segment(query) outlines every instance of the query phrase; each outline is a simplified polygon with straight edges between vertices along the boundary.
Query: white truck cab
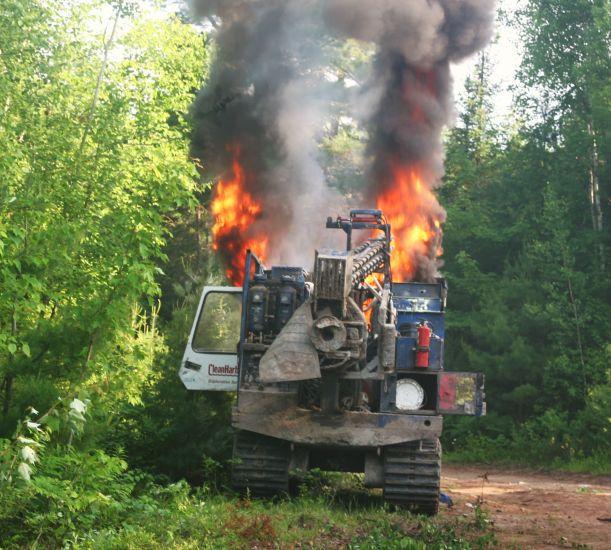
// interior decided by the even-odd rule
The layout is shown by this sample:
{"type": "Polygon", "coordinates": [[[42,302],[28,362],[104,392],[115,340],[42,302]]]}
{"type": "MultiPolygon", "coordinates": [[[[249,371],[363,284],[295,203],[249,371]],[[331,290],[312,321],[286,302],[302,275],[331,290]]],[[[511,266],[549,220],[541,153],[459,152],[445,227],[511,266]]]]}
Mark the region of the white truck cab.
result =
{"type": "Polygon", "coordinates": [[[221,391],[237,391],[238,381],[238,362],[237,347],[240,337],[240,329],[242,306],[242,287],[233,287],[208,286],[203,289],[195,319],[181,363],[179,374],[180,378],[188,390],[221,391]]]}

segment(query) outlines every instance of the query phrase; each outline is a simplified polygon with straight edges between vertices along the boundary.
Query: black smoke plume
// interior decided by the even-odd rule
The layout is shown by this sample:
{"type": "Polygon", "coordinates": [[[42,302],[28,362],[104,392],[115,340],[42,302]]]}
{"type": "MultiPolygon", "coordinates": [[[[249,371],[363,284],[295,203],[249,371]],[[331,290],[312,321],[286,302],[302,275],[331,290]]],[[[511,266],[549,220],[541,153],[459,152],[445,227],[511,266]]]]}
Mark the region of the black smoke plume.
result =
{"type": "MultiPolygon", "coordinates": [[[[196,14],[210,19],[216,29],[216,58],[209,82],[194,108],[197,126],[191,150],[211,174],[226,175],[232,164],[232,151],[239,144],[240,162],[246,170],[248,192],[263,203],[262,213],[249,229],[252,237],[263,233],[270,237],[270,261],[308,263],[321,235],[317,230],[325,216],[342,209],[342,198],[327,186],[317,158],[317,147],[336,91],[325,76],[329,63],[325,53],[328,40],[350,38],[373,43],[378,47],[370,77],[354,107],[354,115],[369,131],[367,188],[363,206],[370,206],[395,184],[397,167],[417,166],[430,190],[440,184],[443,173],[441,131],[453,118],[450,64],[482,49],[492,34],[495,0],[200,0],[193,2],[196,14]]],[[[436,242],[431,242],[429,251],[419,251],[417,279],[428,279],[436,272],[436,242]]],[[[443,219],[443,209],[436,203],[426,205],[434,219],[443,219]]]]}

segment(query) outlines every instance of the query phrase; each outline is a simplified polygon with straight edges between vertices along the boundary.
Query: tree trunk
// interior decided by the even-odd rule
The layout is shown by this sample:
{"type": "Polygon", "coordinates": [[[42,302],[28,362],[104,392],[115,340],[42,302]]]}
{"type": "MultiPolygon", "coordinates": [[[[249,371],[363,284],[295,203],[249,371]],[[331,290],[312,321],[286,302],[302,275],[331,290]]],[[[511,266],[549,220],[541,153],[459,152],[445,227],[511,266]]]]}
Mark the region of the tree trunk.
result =
{"type": "Polygon", "coordinates": [[[13,375],[9,373],[6,373],[1,387],[4,391],[2,410],[4,419],[8,414],[12,398],[12,393],[13,375]]]}
{"type": "MultiPolygon", "coordinates": [[[[599,160],[598,147],[595,133],[591,119],[587,124],[588,134],[591,140],[590,147],[590,165],[588,170],[589,182],[589,197],[591,212],[593,230],[597,233],[602,233],[603,229],[603,214],[601,206],[599,176],[599,160]]],[[[605,271],[605,256],[603,242],[598,244],[598,251],[601,271],[605,271]]]]}
{"type": "MultiPolygon", "coordinates": [[[[8,362],[8,371],[5,375],[2,385],[4,392],[3,403],[2,407],[3,417],[7,416],[9,411],[12,399],[12,393],[14,374],[13,356],[11,355],[8,362]]],[[[17,325],[16,306],[14,303],[11,321],[11,334],[14,338],[17,333],[17,325]]]]}
{"type": "Polygon", "coordinates": [[[113,44],[120,17],[120,12],[117,8],[113,21],[109,38],[104,42],[102,62],[98,73],[93,96],[89,111],[75,160],[75,178],[76,180],[80,172],[81,159],[83,154],[87,139],[92,127],[93,119],[99,98],[101,87],[105,73],[110,50],[113,44]]]}
{"type": "MultiPolygon", "coordinates": [[[[582,378],[583,390],[584,399],[587,395],[587,390],[586,367],[584,350],[580,324],[575,298],[573,291],[572,282],[570,277],[567,272],[567,284],[569,293],[569,297],[573,315],[575,324],[575,328],[579,354],[582,378]]],[[[567,263],[565,259],[564,263],[565,269],[568,271],[567,263]]]]}
{"type": "Polygon", "coordinates": [[[603,213],[601,205],[599,175],[599,156],[596,132],[593,119],[591,102],[586,91],[582,90],[580,95],[589,141],[588,196],[590,207],[593,231],[597,234],[600,241],[598,244],[599,267],[603,272],[606,266],[604,245],[601,239],[601,235],[603,231],[603,213]]]}

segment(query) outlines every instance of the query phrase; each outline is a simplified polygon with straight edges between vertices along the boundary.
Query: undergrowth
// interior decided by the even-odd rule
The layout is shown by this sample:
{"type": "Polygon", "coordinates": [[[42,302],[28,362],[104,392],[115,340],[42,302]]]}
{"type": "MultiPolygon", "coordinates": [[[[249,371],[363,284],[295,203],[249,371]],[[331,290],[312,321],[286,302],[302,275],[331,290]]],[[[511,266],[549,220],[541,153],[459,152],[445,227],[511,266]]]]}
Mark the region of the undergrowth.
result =
{"type": "MultiPolygon", "coordinates": [[[[111,482],[95,494],[81,494],[79,486],[70,494],[68,489],[52,496],[35,488],[21,494],[28,505],[2,509],[2,548],[78,548],[97,549],[150,548],[348,548],[353,549],[402,548],[483,548],[494,544],[494,536],[487,525],[480,522],[476,514],[469,518],[453,519],[443,516],[430,519],[388,509],[376,502],[362,504],[324,495],[303,494],[296,498],[271,501],[241,500],[234,495],[218,493],[203,489],[192,491],[184,481],[162,487],[140,478],[142,485],[138,487],[138,475],[125,472],[123,476],[117,476],[113,465],[106,470],[111,482]]],[[[58,485],[64,485],[65,480],[58,480],[58,485]]]]}
{"type": "Polygon", "coordinates": [[[600,385],[588,395],[585,408],[573,415],[559,410],[548,410],[537,416],[520,423],[491,411],[486,417],[476,418],[465,416],[445,419],[442,441],[444,449],[444,460],[462,463],[477,463],[524,467],[539,469],[603,475],[611,474],[611,438],[609,434],[609,419],[611,415],[611,385],[600,385]]]}
{"type": "Polygon", "coordinates": [[[464,549],[489,547],[496,542],[488,524],[481,522],[476,512],[469,518],[451,519],[442,515],[434,520],[388,509],[375,503],[369,505],[355,504],[349,505],[325,496],[305,495],[293,499],[285,498],[274,501],[244,500],[225,494],[209,494],[204,490],[190,494],[186,486],[178,484],[164,490],[165,502],[160,502],[154,497],[146,508],[138,507],[124,521],[76,535],[71,541],[72,547],[99,549],[130,548],[320,548],[378,549],[383,548],[411,549],[432,548],[464,549]]]}
{"type": "Polygon", "coordinates": [[[79,548],[90,549],[157,548],[206,549],[229,548],[346,548],[355,550],[385,548],[411,549],[430,548],[468,549],[490,547],[495,541],[489,522],[481,520],[483,512],[476,510],[468,517],[453,518],[444,513],[434,519],[413,515],[384,506],[379,492],[364,490],[360,476],[313,472],[304,479],[298,497],[267,500],[242,499],[218,483],[194,489],[184,482],[161,485],[146,474],[128,469],[125,461],[98,451],[81,452],[55,448],[43,452],[30,480],[14,479],[9,488],[6,484],[0,496],[0,548],[79,548]]]}

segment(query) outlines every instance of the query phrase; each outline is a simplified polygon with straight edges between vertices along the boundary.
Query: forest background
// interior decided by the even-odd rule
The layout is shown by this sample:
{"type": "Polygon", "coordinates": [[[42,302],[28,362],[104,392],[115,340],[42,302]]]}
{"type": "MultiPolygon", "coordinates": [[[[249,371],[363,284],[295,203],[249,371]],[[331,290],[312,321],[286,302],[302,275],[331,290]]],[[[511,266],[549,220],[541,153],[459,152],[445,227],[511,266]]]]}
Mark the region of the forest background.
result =
{"type": "MultiPolygon", "coordinates": [[[[191,131],[190,106],[205,82],[215,48],[213,27],[192,25],[184,12],[142,0],[2,0],[0,12],[0,537],[8,544],[94,542],[100,537],[158,536],[125,531],[126,519],[186,506],[191,497],[185,483],[219,487],[231,454],[230,395],[186,392],[176,373],[202,286],[223,283],[223,271],[211,247],[209,202],[213,181],[203,181],[188,154],[191,131]]],[[[452,460],[501,462],[608,473],[611,439],[609,230],[609,4],[603,0],[522,0],[518,9],[498,14],[520,39],[524,55],[514,81],[511,116],[501,121],[493,112],[500,91],[491,77],[490,55],[484,50],[466,82],[456,82],[458,120],[445,134],[446,174],[439,196],[449,215],[444,228],[444,273],[450,286],[446,364],[452,369],[480,371],[486,374],[488,415],[482,419],[461,418],[446,421],[444,452],[452,460]]],[[[357,160],[364,145],[364,135],[339,104],[319,146],[327,180],[344,193],[358,193],[364,176],[357,160]]],[[[373,54],[366,46],[352,42],[332,45],[337,86],[361,80],[373,54]]]]}

